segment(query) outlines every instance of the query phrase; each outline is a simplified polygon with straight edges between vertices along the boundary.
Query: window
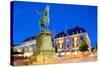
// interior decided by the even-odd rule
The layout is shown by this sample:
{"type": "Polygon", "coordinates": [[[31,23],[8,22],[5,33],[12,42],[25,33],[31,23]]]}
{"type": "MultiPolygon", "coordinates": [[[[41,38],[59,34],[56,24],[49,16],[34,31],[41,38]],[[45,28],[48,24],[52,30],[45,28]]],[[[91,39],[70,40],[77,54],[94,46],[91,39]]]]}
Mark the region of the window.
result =
{"type": "Polygon", "coordinates": [[[69,48],[69,45],[67,45],[67,48],[69,48]]]}
{"type": "Polygon", "coordinates": [[[78,34],[78,31],[75,32],[78,34]]]}
{"type": "Polygon", "coordinates": [[[82,30],[80,30],[80,33],[82,33],[82,30]]]}
{"type": "Polygon", "coordinates": [[[36,44],[37,43],[36,40],[33,40],[33,44],[36,44]]]}
{"type": "Polygon", "coordinates": [[[67,35],[69,35],[68,32],[67,35]]]}
{"type": "Polygon", "coordinates": [[[66,39],[66,42],[69,42],[69,39],[66,39]]]}
{"type": "Polygon", "coordinates": [[[80,38],[80,40],[84,39],[84,35],[81,35],[80,38]]]}
{"type": "Polygon", "coordinates": [[[74,32],[73,33],[74,35],[74,32]]]}
{"type": "Polygon", "coordinates": [[[74,43],[73,42],[72,47],[74,47],[74,43]]]}

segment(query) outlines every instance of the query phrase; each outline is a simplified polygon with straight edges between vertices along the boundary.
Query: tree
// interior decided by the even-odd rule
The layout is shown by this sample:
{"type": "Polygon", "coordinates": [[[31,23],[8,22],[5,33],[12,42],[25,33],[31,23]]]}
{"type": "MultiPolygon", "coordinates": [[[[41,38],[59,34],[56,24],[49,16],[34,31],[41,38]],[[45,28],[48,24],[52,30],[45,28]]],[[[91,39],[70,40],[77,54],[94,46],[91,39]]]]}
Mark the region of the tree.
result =
{"type": "Polygon", "coordinates": [[[96,42],[95,48],[96,52],[98,50],[98,46],[96,42]]]}
{"type": "Polygon", "coordinates": [[[79,51],[84,52],[88,50],[88,46],[85,40],[83,38],[80,42],[79,49],[79,51]]]}
{"type": "Polygon", "coordinates": [[[97,52],[98,47],[97,44],[97,42],[94,47],[92,49],[91,48],[92,52],[97,52]]]}

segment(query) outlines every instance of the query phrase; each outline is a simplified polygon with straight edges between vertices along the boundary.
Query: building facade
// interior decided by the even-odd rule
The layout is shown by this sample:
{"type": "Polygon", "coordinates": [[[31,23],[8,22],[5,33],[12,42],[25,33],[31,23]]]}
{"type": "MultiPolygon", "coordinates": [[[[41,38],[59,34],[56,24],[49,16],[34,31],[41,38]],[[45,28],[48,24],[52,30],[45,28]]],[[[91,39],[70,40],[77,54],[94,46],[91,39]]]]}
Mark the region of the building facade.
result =
{"type": "Polygon", "coordinates": [[[25,57],[33,56],[31,55],[33,55],[33,51],[37,50],[36,49],[36,45],[37,41],[35,37],[34,36],[25,40],[19,45],[14,47],[13,51],[15,52],[19,52],[24,54],[18,54],[25,57]]]}
{"type": "MultiPolygon", "coordinates": [[[[89,48],[88,49],[89,52],[92,52],[90,51],[91,47],[90,40],[88,34],[85,29],[84,29],[80,27],[76,26],[75,28],[69,29],[65,32],[64,31],[57,34],[53,40],[53,46],[56,47],[56,51],[57,53],[61,53],[68,54],[73,53],[77,54],[79,52],[79,48],[80,42],[82,38],[85,40],[89,48]]],[[[37,48],[37,36],[32,36],[34,37],[31,37],[25,40],[21,43],[21,45],[14,47],[14,51],[17,52],[15,51],[20,52],[24,51],[23,57],[24,56],[29,56],[33,55],[34,52],[40,48],[37,48]]],[[[50,49],[48,48],[44,47],[47,49],[50,49]]]]}
{"type": "Polygon", "coordinates": [[[90,42],[90,38],[89,40],[88,34],[83,28],[76,26],[75,28],[67,30],[67,32],[64,32],[64,31],[56,35],[54,40],[54,44],[57,49],[57,53],[61,52],[65,52],[66,54],[75,53],[77,54],[79,50],[79,45],[82,38],[84,38],[84,39],[88,45],[89,48],[87,49],[90,50],[91,49],[90,42]]]}

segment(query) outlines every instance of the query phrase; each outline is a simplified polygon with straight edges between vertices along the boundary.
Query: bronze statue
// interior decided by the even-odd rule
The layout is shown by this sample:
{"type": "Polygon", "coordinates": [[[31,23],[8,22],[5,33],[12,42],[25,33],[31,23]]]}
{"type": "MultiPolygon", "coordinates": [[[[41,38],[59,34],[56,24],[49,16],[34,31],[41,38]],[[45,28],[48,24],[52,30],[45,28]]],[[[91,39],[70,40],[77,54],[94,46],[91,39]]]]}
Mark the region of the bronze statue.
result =
{"type": "Polygon", "coordinates": [[[49,21],[49,7],[47,5],[46,8],[44,11],[40,20],[40,23],[39,23],[41,30],[45,30],[48,29],[49,21]]]}

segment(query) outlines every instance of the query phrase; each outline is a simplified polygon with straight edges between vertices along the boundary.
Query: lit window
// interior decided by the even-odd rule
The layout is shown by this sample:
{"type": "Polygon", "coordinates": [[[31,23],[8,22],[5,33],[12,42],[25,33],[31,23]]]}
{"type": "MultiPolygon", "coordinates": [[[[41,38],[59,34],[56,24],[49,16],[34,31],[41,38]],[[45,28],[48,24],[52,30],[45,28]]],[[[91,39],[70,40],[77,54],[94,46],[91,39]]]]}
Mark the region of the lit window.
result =
{"type": "Polygon", "coordinates": [[[36,44],[36,40],[33,40],[33,44],[36,44]]]}
{"type": "Polygon", "coordinates": [[[66,39],[67,42],[69,42],[69,39],[66,39]]]}

